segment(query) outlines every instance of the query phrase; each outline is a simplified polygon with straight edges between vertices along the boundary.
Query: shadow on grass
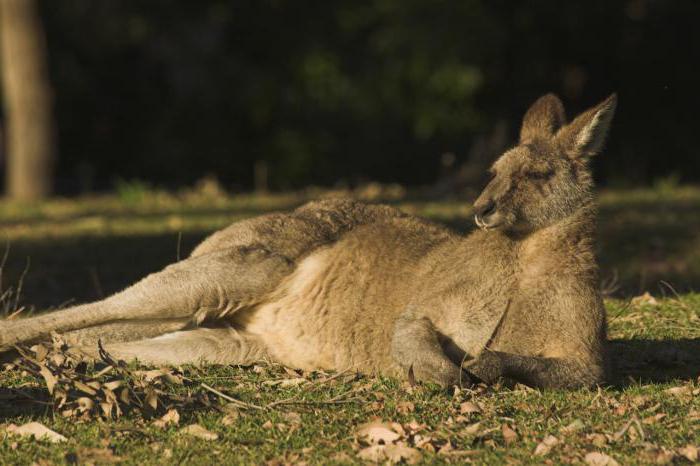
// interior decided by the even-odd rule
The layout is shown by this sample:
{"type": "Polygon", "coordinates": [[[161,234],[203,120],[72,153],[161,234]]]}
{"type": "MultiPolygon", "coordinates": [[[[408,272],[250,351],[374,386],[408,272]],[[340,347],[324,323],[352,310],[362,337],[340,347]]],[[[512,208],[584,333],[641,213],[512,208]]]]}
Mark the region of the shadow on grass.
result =
{"type": "Polygon", "coordinates": [[[21,416],[29,416],[33,417],[45,414],[48,410],[52,410],[52,404],[44,387],[34,387],[12,388],[0,387],[0,420],[21,416]]]}
{"type": "Polygon", "coordinates": [[[681,339],[652,340],[648,339],[618,339],[610,341],[609,348],[613,361],[613,386],[620,388],[635,384],[662,383],[674,380],[691,380],[700,376],[700,339],[679,338],[681,339]]]}

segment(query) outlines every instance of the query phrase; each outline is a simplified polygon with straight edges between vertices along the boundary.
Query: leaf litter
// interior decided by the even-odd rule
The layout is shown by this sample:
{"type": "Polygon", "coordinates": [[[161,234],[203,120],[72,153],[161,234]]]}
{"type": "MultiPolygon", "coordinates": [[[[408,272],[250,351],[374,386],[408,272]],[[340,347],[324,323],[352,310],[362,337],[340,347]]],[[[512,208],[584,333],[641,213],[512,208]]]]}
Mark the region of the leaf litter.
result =
{"type": "Polygon", "coordinates": [[[34,398],[26,394],[33,401],[43,404],[49,403],[62,417],[87,421],[93,419],[116,419],[127,413],[140,415],[146,418],[162,417],[153,424],[162,427],[180,422],[177,409],[190,409],[211,408],[218,403],[215,395],[200,388],[198,384],[188,379],[176,369],[138,370],[132,369],[122,361],[116,360],[100,346],[100,360],[93,365],[83,356],[70,350],[60,337],[54,336],[51,345],[37,344],[30,348],[16,347],[19,355],[10,365],[12,369],[19,369],[44,381],[49,397],[34,398]],[[172,390],[174,386],[181,389],[172,390]]]}

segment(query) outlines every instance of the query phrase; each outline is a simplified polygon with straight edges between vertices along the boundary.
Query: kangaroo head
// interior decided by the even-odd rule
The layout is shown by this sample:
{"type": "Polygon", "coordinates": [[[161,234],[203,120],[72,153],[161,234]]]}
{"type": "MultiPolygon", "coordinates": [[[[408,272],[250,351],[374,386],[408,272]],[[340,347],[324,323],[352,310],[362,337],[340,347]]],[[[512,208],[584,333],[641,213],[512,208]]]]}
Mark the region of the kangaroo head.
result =
{"type": "Polygon", "coordinates": [[[547,94],[536,101],[525,114],[518,145],[499,157],[490,170],[492,178],[474,204],[475,222],[480,228],[525,231],[533,231],[553,224],[566,217],[591,200],[593,181],[588,163],[590,158],[601,150],[616,107],[617,96],[613,94],[599,104],[584,112],[567,124],[563,105],[560,99],[552,94],[547,94]]]}

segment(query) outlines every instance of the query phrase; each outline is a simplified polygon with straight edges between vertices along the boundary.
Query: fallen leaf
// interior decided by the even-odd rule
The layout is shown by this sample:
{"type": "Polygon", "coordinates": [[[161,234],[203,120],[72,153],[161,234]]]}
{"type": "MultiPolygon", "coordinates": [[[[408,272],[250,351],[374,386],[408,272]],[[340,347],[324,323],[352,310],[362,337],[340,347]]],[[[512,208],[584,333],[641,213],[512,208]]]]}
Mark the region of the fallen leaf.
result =
{"type": "Polygon", "coordinates": [[[692,462],[696,462],[700,456],[700,453],[698,448],[690,444],[678,449],[678,453],[687,459],[692,462]]]}
{"type": "Polygon", "coordinates": [[[238,413],[229,413],[224,416],[220,421],[221,424],[225,426],[230,426],[236,424],[240,416],[238,413]]]}
{"type": "Polygon", "coordinates": [[[413,445],[417,448],[426,450],[432,452],[436,451],[433,444],[435,439],[430,436],[417,434],[413,436],[413,445]]]}
{"type": "Polygon", "coordinates": [[[534,452],[535,455],[539,456],[543,456],[548,454],[551,450],[559,441],[555,436],[551,435],[547,435],[543,440],[543,441],[538,444],[534,452]]]}
{"type": "Polygon", "coordinates": [[[358,453],[358,457],[364,460],[377,463],[387,461],[391,464],[402,462],[409,464],[414,464],[420,461],[422,457],[421,452],[414,448],[401,444],[397,444],[381,445],[377,444],[361,449],[358,453]]]}
{"type": "Polygon", "coordinates": [[[283,413],[282,417],[288,422],[292,424],[298,425],[302,423],[302,420],[300,414],[296,412],[285,412],[287,413],[283,413]]]}
{"type": "Polygon", "coordinates": [[[619,464],[616,460],[609,456],[603,453],[599,452],[591,452],[585,455],[584,461],[590,466],[619,466],[619,464]]]}
{"type": "Polygon", "coordinates": [[[35,345],[30,348],[35,354],[35,359],[40,362],[44,361],[49,352],[49,351],[44,345],[38,344],[36,345],[35,345]]]}
{"type": "Polygon", "coordinates": [[[378,463],[382,461],[386,458],[384,450],[386,445],[373,445],[362,449],[358,453],[358,457],[364,460],[378,463]]]}
{"type": "Polygon", "coordinates": [[[398,403],[397,402],[396,408],[399,413],[403,414],[407,414],[412,412],[415,410],[415,406],[413,402],[407,401],[403,401],[398,403]]]}
{"type": "Polygon", "coordinates": [[[463,414],[481,413],[482,411],[480,407],[474,403],[469,401],[466,401],[460,404],[460,413],[463,414]]]}
{"type": "Polygon", "coordinates": [[[156,392],[152,387],[148,387],[145,392],[146,398],[146,402],[154,411],[157,409],[158,403],[158,396],[156,392]]]}
{"type": "Polygon", "coordinates": [[[189,435],[205,440],[214,440],[218,439],[218,434],[211,432],[202,426],[198,424],[193,424],[182,428],[179,432],[189,435]]]}
{"type": "Polygon", "coordinates": [[[89,395],[93,396],[97,394],[97,391],[92,387],[77,380],[74,380],[73,383],[76,389],[77,389],[89,395]]]}
{"type": "Polygon", "coordinates": [[[501,429],[502,435],[507,446],[517,440],[518,435],[517,434],[510,426],[506,424],[502,424],[501,429]]]}
{"type": "Polygon", "coordinates": [[[579,419],[576,419],[566,426],[561,428],[560,431],[561,433],[566,434],[572,433],[582,429],[585,427],[583,422],[579,419]]]}
{"type": "Polygon", "coordinates": [[[470,425],[466,427],[463,431],[465,434],[470,435],[476,435],[479,431],[481,427],[481,423],[480,422],[476,422],[476,423],[470,425]]]}
{"type": "Polygon", "coordinates": [[[79,448],[75,454],[76,457],[74,463],[87,465],[90,464],[100,464],[117,463],[123,461],[123,458],[114,455],[112,450],[108,448],[79,448]]]}
{"type": "Polygon", "coordinates": [[[151,382],[171,372],[166,369],[156,369],[154,370],[141,370],[132,372],[134,375],[140,377],[147,382],[151,382]]]}
{"type": "Polygon", "coordinates": [[[594,433],[587,436],[587,440],[589,440],[593,445],[597,447],[601,447],[605,446],[608,442],[608,441],[607,437],[603,434],[599,433],[594,433]]]}
{"type": "Polygon", "coordinates": [[[390,444],[400,439],[404,432],[400,425],[393,423],[387,423],[376,421],[361,425],[357,428],[356,433],[358,439],[363,440],[369,444],[390,444]]]}
{"type": "Polygon", "coordinates": [[[676,456],[674,452],[651,443],[645,443],[645,449],[637,456],[644,462],[650,464],[668,464],[672,462],[676,456]]]}
{"type": "Polygon", "coordinates": [[[263,382],[263,385],[270,386],[278,386],[282,388],[297,386],[307,383],[308,381],[306,378],[297,377],[296,378],[273,380],[263,382]]]}
{"type": "Polygon", "coordinates": [[[408,464],[414,464],[420,461],[422,457],[421,452],[417,449],[400,444],[394,445],[385,445],[384,453],[389,461],[393,463],[398,463],[403,461],[408,464]]]}
{"type": "Polygon", "coordinates": [[[334,462],[341,464],[345,464],[352,463],[352,458],[345,452],[339,452],[332,455],[331,458],[334,462]]]}
{"type": "Polygon", "coordinates": [[[47,367],[42,365],[40,368],[40,373],[44,379],[46,383],[49,394],[53,394],[54,388],[58,380],[47,367]]]}
{"type": "Polygon", "coordinates": [[[690,386],[679,386],[677,387],[673,387],[662,391],[666,394],[672,395],[678,397],[685,397],[693,394],[691,389],[690,386]]]}
{"type": "Polygon", "coordinates": [[[92,410],[94,406],[94,402],[91,398],[85,397],[81,397],[76,400],[76,401],[78,405],[78,410],[81,412],[88,412],[92,410]]]}
{"type": "Polygon", "coordinates": [[[641,423],[648,425],[653,424],[666,417],[668,415],[665,413],[658,413],[656,414],[643,419],[641,423]]]}
{"type": "Polygon", "coordinates": [[[644,305],[651,306],[658,306],[658,301],[648,292],[646,292],[641,295],[632,298],[631,303],[634,306],[640,306],[644,305]]]}
{"type": "Polygon", "coordinates": [[[46,427],[42,424],[37,422],[31,422],[17,427],[15,424],[11,424],[6,427],[6,432],[22,436],[23,437],[33,437],[38,440],[46,440],[52,443],[57,443],[67,441],[66,437],[46,427]]]}
{"type": "Polygon", "coordinates": [[[155,420],[153,423],[154,426],[160,428],[164,428],[170,425],[175,425],[179,424],[180,416],[176,409],[170,409],[159,419],[155,420]]]}

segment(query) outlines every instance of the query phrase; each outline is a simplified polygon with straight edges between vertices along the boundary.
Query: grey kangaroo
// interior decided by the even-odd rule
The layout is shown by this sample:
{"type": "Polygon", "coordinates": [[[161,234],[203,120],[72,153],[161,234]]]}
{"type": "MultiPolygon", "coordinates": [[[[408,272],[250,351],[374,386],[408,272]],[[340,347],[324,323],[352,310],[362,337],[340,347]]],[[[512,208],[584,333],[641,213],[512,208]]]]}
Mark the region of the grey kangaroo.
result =
{"type": "Polygon", "coordinates": [[[115,358],[153,364],[214,363],[243,365],[266,359],[300,369],[356,370],[435,382],[445,385],[490,382],[502,377],[536,387],[581,387],[602,383],[606,374],[606,319],[598,282],[598,271],[594,252],[595,208],[589,158],[601,151],[617,103],[615,94],[567,123],[561,99],[551,94],[539,98],[524,115],[518,144],[498,158],[491,168],[492,178],[473,206],[478,229],[466,236],[387,206],[340,200],[313,201],[289,213],[276,213],[238,222],[206,238],[186,260],[177,262],[106,299],[34,317],[0,322],[0,352],[17,344],[41,340],[58,331],[79,350],[95,357],[98,338],[115,358]]]}

